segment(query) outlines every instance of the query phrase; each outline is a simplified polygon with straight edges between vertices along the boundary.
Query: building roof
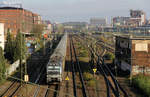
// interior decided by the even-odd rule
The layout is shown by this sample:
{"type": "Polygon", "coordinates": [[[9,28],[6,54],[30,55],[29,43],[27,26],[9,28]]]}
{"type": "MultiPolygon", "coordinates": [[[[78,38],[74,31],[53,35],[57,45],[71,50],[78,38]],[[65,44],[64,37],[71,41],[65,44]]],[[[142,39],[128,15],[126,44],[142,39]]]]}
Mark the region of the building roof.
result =
{"type": "Polygon", "coordinates": [[[15,9],[19,10],[17,9],[22,10],[23,10],[23,8],[15,7],[0,7],[0,11],[2,9],[9,10],[13,10],[11,9],[17,10],[15,9]]]}
{"type": "Polygon", "coordinates": [[[32,13],[33,16],[41,16],[36,13],[34,13],[30,11],[23,8],[17,7],[0,7],[0,10],[24,10],[24,11],[32,13]]]}
{"type": "Polygon", "coordinates": [[[135,40],[150,40],[150,36],[138,36],[126,35],[119,36],[121,35],[115,37],[117,37],[126,39],[135,40]]]}

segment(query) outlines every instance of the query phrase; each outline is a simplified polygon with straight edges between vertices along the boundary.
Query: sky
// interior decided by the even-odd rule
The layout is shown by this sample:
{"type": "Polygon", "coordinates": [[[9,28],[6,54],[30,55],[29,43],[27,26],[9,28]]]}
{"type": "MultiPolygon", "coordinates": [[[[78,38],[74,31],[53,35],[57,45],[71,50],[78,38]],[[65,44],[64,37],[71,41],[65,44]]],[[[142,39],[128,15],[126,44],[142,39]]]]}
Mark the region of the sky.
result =
{"type": "Polygon", "coordinates": [[[137,9],[145,11],[148,19],[150,18],[150,10],[149,3],[150,5],[150,0],[0,0],[0,1],[11,2],[21,2],[23,6],[24,9],[30,10],[41,15],[43,19],[51,20],[53,22],[59,22],[78,21],[82,21],[89,22],[90,18],[103,18],[107,17],[109,21],[112,17],[117,16],[129,16],[129,10],[132,9],[137,9]]]}

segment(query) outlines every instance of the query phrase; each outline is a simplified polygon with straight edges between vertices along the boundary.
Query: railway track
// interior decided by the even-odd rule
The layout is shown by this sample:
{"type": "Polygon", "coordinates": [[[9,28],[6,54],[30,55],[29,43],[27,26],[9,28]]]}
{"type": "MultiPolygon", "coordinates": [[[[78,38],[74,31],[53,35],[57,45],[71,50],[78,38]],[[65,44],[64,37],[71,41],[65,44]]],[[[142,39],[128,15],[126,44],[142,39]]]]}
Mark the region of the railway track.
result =
{"type": "Polygon", "coordinates": [[[98,65],[102,65],[102,69],[104,70],[105,74],[109,74],[115,86],[115,94],[114,92],[115,96],[116,97],[120,97],[124,96],[122,97],[129,97],[127,92],[124,90],[115,77],[109,68],[104,62],[104,59],[101,60],[99,57],[98,61],[103,61],[101,62],[103,63],[98,65]],[[122,96],[121,93],[122,92],[122,96]]]}
{"type": "MultiPolygon", "coordinates": [[[[100,64],[100,70],[99,70],[103,76],[105,81],[107,92],[107,97],[112,97],[110,96],[111,94],[110,95],[111,89],[112,89],[114,93],[116,93],[114,88],[113,87],[113,86],[107,77],[107,75],[101,66],[100,64]],[[111,88],[110,89],[110,87],[111,87],[111,88]]],[[[103,53],[102,51],[100,55],[99,53],[100,53],[99,51],[95,52],[95,51],[92,47],[88,47],[90,53],[94,55],[95,55],[95,56],[94,60],[97,61],[98,56],[101,55],[101,56],[105,55],[106,51],[106,49],[103,50],[103,53]]],[[[84,42],[84,45],[86,45],[86,48],[89,44],[86,43],[88,42],[84,42]]],[[[85,38],[84,41],[88,41],[88,38],[85,38]]],[[[81,38],[83,38],[82,36],[81,38]]],[[[98,63],[97,62],[97,64],[98,64],[98,63]]]]}
{"type": "Polygon", "coordinates": [[[38,76],[36,80],[35,79],[35,84],[39,84],[35,90],[34,95],[33,97],[40,97],[38,96],[42,94],[39,94],[45,91],[43,91],[44,89],[45,88],[41,88],[40,83],[43,83],[43,80],[45,76],[44,73],[45,67],[41,65],[41,70],[39,71],[41,71],[38,76]],[[42,92],[41,92],[41,91],[42,91],[42,92]]]}
{"type": "Polygon", "coordinates": [[[21,86],[19,82],[18,81],[14,81],[10,86],[1,96],[2,97],[12,97],[17,91],[17,89],[18,91],[21,86]]]}
{"type": "MultiPolygon", "coordinates": [[[[117,80],[109,68],[105,63],[104,61],[104,57],[97,54],[95,55],[98,57],[97,62],[98,69],[100,70],[104,77],[106,82],[106,86],[107,84],[112,90],[115,97],[120,97],[121,95],[120,91],[121,92],[122,92],[124,96],[125,97],[129,97],[127,93],[122,87],[117,80]],[[113,83],[109,83],[111,82],[107,75],[110,75],[111,79],[113,83]],[[115,87],[116,88],[113,87],[114,85],[115,87]]],[[[107,51],[108,49],[103,46],[105,50],[103,51],[105,51],[103,54],[104,55],[105,52],[106,54],[106,49],[107,51]]],[[[106,92],[108,93],[107,94],[108,97],[110,97],[110,93],[106,92]]],[[[107,87],[107,91],[111,92],[110,91],[107,87]]]]}
{"type": "Polygon", "coordinates": [[[98,69],[104,77],[107,89],[107,97],[110,97],[111,93],[110,95],[110,91],[111,89],[115,97],[119,97],[122,95],[120,95],[121,93],[119,92],[122,92],[124,96],[124,97],[128,97],[128,94],[126,92],[118,82],[113,74],[106,64],[104,62],[104,57],[103,57],[107,51],[114,52],[114,50],[111,46],[110,48],[110,45],[106,44],[103,42],[102,44],[100,43],[98,44],[102,46],[104,50],[102,54],[103,55],[100,55],[91,48],[92,52],[97,56],[96,59],[97,57],[96,61],[97,59],[97,64],[98,68],[97,66],[98,69]],[[110,74],[110,78],[109,78],[108,74],[109,76],[110,74]],[[110,79],[111,78],[112,81],[110,81],[110,79]],[[115,89],[114,87],[115,85],[115,89]]]}
{"type": "MultiPolygon", "coordinates": [[[[128,94],[122,87],[119,83],[116,78],[111,71],[109,67],[105,64],[104,60],[105,60],[103,56],[104,56],[107,51],[109,51],[113,53],[115,50],[112,46],[108,44],[103,41],[99,40],[101,41],[98,41],[99,45],[101,45],[104,49],[103,55],[101,56],[96,53],[95,55],[96,55],[98,59],[97,60],[97,64],[99,69],[102,73],[105,79],[106,83],[107,84],[108,84],[111,89],[112,89],[113,93],[115,96],[116,97],[121,97],[119,96],[123,97],[121,95],[121,91],[123,96],[124,94],[124,97],[129,97],[128,94]],[[110,75],[110,77],[113,83],[109,83],[111,82],[107,75],[110,75]],[[115,86],[115,88],[112,87],[115,86]]],[[[107,97],[110,97],[110,94],[106,94],[109,96],[107,97]]],[[[110,92],[108,88],[107,90],[110,92]]],[[[94,50],[93,53],[95,53],[94,50]]]]}
{"type": "MultiPolygon", "coordinates": [[[[46,62],[47,60],[46,56],[47,57],[51,54],[46,53],[46,55],[39,56],[39,55],[38,53],[38,57],[41,57],[37,59],[36,57],[36,59],[34,58],[31,63],[34,62],[32,66],[28,64],[28,65],[30,69],[27,71],[32,71],[28,74],[30,74],[30,78],[34,78],[29,81],[33,82],[33,81],[37,84],[43,81],[40,81],[41,77],[43,79],[42,77],[45,77],[43,73],[45,69],[46,68],[42,65],[45,65],[42,63],[48,63],[46,62]],[[34,69],[38,67],[36,66],[39,66],[38,71],[39,73],[41,70],[41,73],[40,74],[36,73],[37,71],[37,70],[34,69]],[[35,77],[37,77],[36,81],[35,78],[35,77]],[[35,76],[35,74],[37,75],[39,76],[35,76]],[[39,65],[37,64],[40,64],[40,67],[39,65]],[[41,60],[42,57],[42,62],[41,60]]],[[[0,95],[0,97],[14,97],[16,96],[19,97],[17,96],[21,97],[21,95],[25,95],[23,91],[24,91],[25,86],[24,82],[21,88],[20,82],[15,80],[16,81],[11,82],[11,83],[7,89],[6,89],[2,95],[0,95]]],[[[32,92],[32,96],[30,96],[30,92],[29,90],[27,94],[28,96],[29,97],[44,97],[46,94],[48,87],[48,85],[40,87],[40,84],[39,86],[35,86],[31,85],[33,86],[32,90],[33,88],[32,92]]],[[[46,51],[50,52],[48,47],[46,51]]],[[[54,97],[56,97],[55,95],[54,97]]]]}
{"type": "Polygon", "coordinates": [[[60,84],[58,83],[53,83],[54,84],[50,84],[48,87],[47,92],[46,90],[46,95],[43,97],[62,97],[60,96],[59,95],[60,84]]]}
{"type": "MultiPolygon", "coordinates": [[[[87,94],[87,93],[84,80],[83,77],[80,65],[76,54],[76,50],[74,45],[72,37],[71,36],[71,41],[72,51],[72,55],[74,55],[75,64],[74,62],[75,66],[74,67],[75,71],[78,71],[79,73],[79,77],[82,87],[82,91],[83,97],[88,97],[87,94]]],[[[77,92],[75,89],[76,93],[75,95],[78,96],[77,92]]],[[[75,79],[75,78],[74,77],[74,79],[75,79]]],[[[77,79],[77,78],[76,77],[76,79],[77,79]]],[[[75,87],[76,87],[76,86],[75,85],[75,87]]]]}
{"type": "MultiPolygon", "coordinates": [[[[95,60],[97,60],[97,66],[99,67],[97,67],[99,71],[100,71],[104,78],[106,85],[107,93],[107,97],[111,97],[111,90],[112,92],[113,93],[115,97],[123,97],[121,96],[126,97],[128,97],[128,94],[126,92],[119,83],[116,79],[115,77],[109,68],[105,64],[103,60],[104,60],[103,57],[107,51],[112,52],[116,51],[115,50],[112,46],[108,44],[103,42],[104,41],[99,41],[98,40],[97,45],[101,45],[99,46],[103,47],[104,50],[103,51],[101,54],[98,54],[98,52],[95,52],[93,48],[88,48],[90,52],[95,54],[93,55],[96,55],[95,60]],[[122,96],[121,94],[122,92],[122,96]],[[111,76],[108,76],[109,75],[111,76]]],[[[87,45],[88,45],[86,42],[84,43],[87,45]]],[[[86,40],[88,38],[87,36],[86,40]]]]}
{"type": "Polygon", "coordinates": [[[73,52],[74,54],[72,46],[72,41],[70,37],[70,56],[71,54],[70,58],[71,57],[72,71],[73,84],[73,88],[74,96],[77,97],[77,90],[76,81],[75,78],[76,80],[75,70],[75,66],[73,58],[73,52]]]}
{"type": "MultiPolygon", "coordinates": [[[[45,65],[48,63],[46,62],[43,63],[47,63],[45,64],[42,63],[44,62],[40,62],[41,66],[40,67],[40,71],[39,69],[40,72],[37,77],[37,78],[34,83],[37,84],[38,84],[38,85],[35,90],[34,93],[33,97],[46,97],[45,95],[47,95],[47,90],[48,92],[49,87],[45,82],[45,80],[44,80],[46,76],[45,71],[45,65]]],[[[46,50],[47,52],[45,53],[49,53],[49,54],[45,56],[44,61],[46,61],[50,58],[49,57],[52,53],[52,51],[49,51],[48,47],[46,50]]],[[[47,97],[50,97],[48,95],[47,97]]]]}

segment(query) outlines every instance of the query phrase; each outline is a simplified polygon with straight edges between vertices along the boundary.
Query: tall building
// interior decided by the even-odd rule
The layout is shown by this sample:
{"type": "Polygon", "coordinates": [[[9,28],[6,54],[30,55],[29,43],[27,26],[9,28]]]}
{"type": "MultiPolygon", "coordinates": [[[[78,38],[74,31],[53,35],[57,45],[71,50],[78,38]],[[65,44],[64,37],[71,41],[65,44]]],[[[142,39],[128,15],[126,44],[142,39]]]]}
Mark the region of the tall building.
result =
{"type": "Polygon", "coordinates": [[[96,26],[106,26],[107,24],[107,19],[105,18],[91,18],[90,20],[90,24],[96,26]]]}
{"type": "Polygon", "coordinates": [[[33,23],[36,24],[42,24],[42,20],[40,15],[33,13],[33,23]]]}
{"type": "Polygon", "coordinates": [[[130,10],[130,14],[132,22],[135,23],[133,22],[138,22],[139,24],[139,26],[145,25],[146,23],[146,16],[145,12],[144,12],[141,10],[130,10]]]}
{"type": "Polygon", "coordinates": [[[33,25],[37,23],[37,20],[40,19],[36,17],[38,16],[41,17],[38,15],[36,15],[30,11],[26,10],[22,8],[12,7],[0,7],[0,23],[4,23],[5,26],[4,30],[6,35],[6,33],[9,28],[11,32],[14,36],[16,35],[18,30],[20,29],[21,31],[25,33],[29,33],[32,29],[33,25]]]}
{"type": "Polygon", "coordinates": [[[128,26],[132,27],[136,27],[143,26],[146,24],[146,16],[145,12],[144,12],[140,10],[130,10],[130,17],[114,17],[112,21],[113,22],[113,26],[128,27],[128,26]]]}
{"type": "Polygon", "coordinates": [[[4,48],[4,44],[5,46],[4,39],[4,24],[2,23],[0,23],[0,46],[3,50],[4,48]]]}

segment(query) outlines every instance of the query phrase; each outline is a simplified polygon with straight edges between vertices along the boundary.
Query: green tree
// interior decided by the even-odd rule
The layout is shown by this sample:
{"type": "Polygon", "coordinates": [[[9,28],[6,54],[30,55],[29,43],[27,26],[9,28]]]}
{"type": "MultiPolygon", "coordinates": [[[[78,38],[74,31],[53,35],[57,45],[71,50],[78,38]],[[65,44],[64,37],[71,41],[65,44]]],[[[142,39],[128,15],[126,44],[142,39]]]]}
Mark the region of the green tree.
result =
{"type": "Polygon", "coordinates": [[[36,38],[36,43],[40,45],[41,47],[43,43],[43,41],[41,41],[42,39],[42,34],[44,29],[44,25],[40,24],[35,24],[33,27],[32,31],[30,32],[33,33],[36,38]]]}
{"type": "Polygon", "coordinates": [[[6,66],[5,65],[6,63],[3,51],[1,47],[0,48],[0,80],[1,82],[4,78],[5,79],[6,66]]]}
{"type": "Polygon", "coordinates": [[[5,51],[4,49],[5,53],[5,57],[10,61],[13,62],[14,49],[13,38],[11,34],[10,35],[10,30],[8,28],[8,31],[5,45],[5,51]]]}
{"type": "Polygon", "coordinates": [[[23,60],[23,58],[24,58],[27,50],[26,47],[25,43],[25,39],[23,35],[23,34],[20,33],[20,31],[18,31],[15,41],[14,45],[15,44],[14,54],[13,59],[14,61],[18,61],[16,60],[20,59],[21,56],[23,60]]]}

